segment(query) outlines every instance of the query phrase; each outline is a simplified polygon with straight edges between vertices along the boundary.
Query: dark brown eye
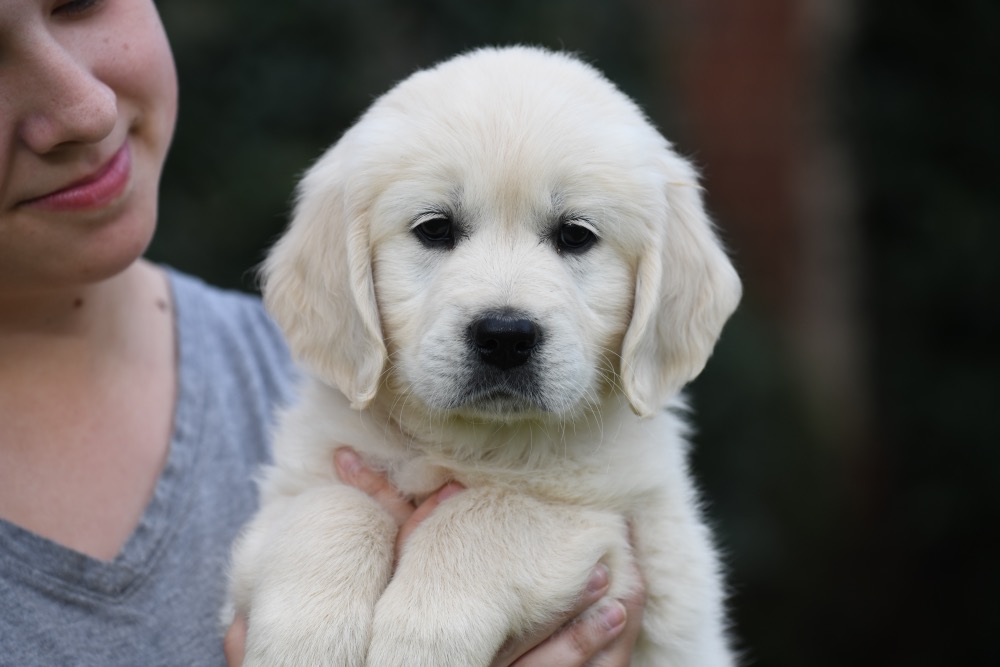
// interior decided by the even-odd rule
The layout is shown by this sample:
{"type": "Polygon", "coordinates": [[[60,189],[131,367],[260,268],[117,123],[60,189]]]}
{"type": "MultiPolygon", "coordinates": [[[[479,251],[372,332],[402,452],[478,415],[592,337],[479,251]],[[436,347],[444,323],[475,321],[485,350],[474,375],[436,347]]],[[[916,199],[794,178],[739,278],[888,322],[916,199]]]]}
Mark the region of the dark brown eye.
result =
{"type": "Polygon", "coordinates": [[[564,222],[559,227],[556,234],[556,244],[558,252],[578,253],[582,253],[590,249],[597,241],[597,236],[588,228],[582,225],[569,222],[564,222]]]}
{"type": "Polygon", "coordinates": [[[433,248],[452,249],[455,244],[455,235],[454,226],[450,218],[443,216],[435,216],[427,219],[413,227],[413,232],[426,247],[433,248]]]}

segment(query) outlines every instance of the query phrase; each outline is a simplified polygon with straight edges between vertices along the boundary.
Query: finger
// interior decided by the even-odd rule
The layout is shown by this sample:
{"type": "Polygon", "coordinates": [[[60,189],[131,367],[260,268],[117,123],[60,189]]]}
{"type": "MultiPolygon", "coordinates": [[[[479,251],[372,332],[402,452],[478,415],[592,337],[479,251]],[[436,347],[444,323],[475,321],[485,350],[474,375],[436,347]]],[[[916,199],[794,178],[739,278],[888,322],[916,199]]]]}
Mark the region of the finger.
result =
{"type": "MultiPolygon", "coordinates": [[[[548,625],[542,627],[528,636],[510,642],[502,648],[492,667],[505,667],[516,664],[520,667],[535,665],[564,664],[546,662],[546,656],[552,657],[553,653],[551,647],[543,648],[545,644],[556,639],[561,634],[560,629],[574,623],[578,617],[604,596],[609,586],[609,570],[605,564],[599,562],[592,571],[586,587],[571,609],[548,625]],[[541,651],[539,660],[534,662],[535,651],[541,651]]],[[[559,641],[565,641],[564,637],[559,641]]]]}
{"type": "Polygon", "coordinates": [[[642,619],[645,600],[645,594],[644,589],[638,589],[622,601],[626,611],[626,622],[621,632],[596,653],[588,664],[592,667],[628,667],[631,663],[632,651],[642,629],[642,619]]]}
{"type": "Polygon", "coordinates": [[[245,643],[247,628],[245,619],[238,616],[230,626],[224,637],[223,644],[223,649],[227,667],[241,667],[244,657],[245,643]]]}
{"type": "Polygon", "coordinates": [[[402,526],[414,512],[414,505],[398,492],[391,484],[386,477],[375,472],[363,464],[362,460],[354,450],[348,447],[337,448],[334,454],[334,461],[337,474],[341,481],[362,491],[370,496],[386,511],[393,517],[398,526],[402,526]]]}
{"type": "MultiPolygon", "coordinates": [[[[586,664],[592,664],[591,660],[620,636],[627,625],[627,613],[624,605],[619,600],[608,600],[592,612],[587,613],[563,628],[513,663],[511,667],[549,667],[556,665],[563,667],[581,667],[586,664]]],[[[630,656],[631,644],[626,650],[630,656]]]]}
{"type": "Polygon", "coordinates": [[[397,533],[396,546],[397,557],[401,552],[402,548],[410,535],[424,519],[432,513],[443,501],[466,488],[457,482],[450,482],[422,502],[401,526],[397,533]]]}

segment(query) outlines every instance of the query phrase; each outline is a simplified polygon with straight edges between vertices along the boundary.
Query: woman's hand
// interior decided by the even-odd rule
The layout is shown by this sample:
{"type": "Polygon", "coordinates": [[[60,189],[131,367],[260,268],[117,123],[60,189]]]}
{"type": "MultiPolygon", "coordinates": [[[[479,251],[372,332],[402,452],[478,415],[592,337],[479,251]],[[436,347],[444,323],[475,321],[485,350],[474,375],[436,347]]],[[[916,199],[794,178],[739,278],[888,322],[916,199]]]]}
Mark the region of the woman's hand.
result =
{"type": "Polygon", "coordinates": [[[246,620],[243,616],[238,616],[231,625],[224,636],[223,645],[223,649],[227,667],[241,667],[244,657],[246,634],[247,631],[246,620]]]}
{"type": "Polygon", "coordinates": [[[629,667],[634,645],[641,629],[645,594],[644,589],[636,590],[628,599],[606,601],[598,606],[593,606],[606,592],[609,584],[607,570],[603,564],[599,564],[592,573],[587,587],[573,609],[555,623],[518,642],[505,646],[500,652],[491,667],[581,667],[585,665],[593,667],[629,667]]]}
{"type": "MultiPolygon", "coordinates": [[[[628,667],[632,649],[640,631],[645,590],[635,591],[628,599],[606,601],[597,607],[593,607],[607,592],[609,584],[608,572],[604,564],[598,564],[593,571],[587,586],[572,609],[552,624],[540,629],[535,633],[503,647],[491,667],[581,667],[586,664],[596,667],[628,667]]],[[[417,506],[400,494],[385,477],[366,467],[354,451],[347,447],[336,450],[334,461],[337,473],[342,481],[368,494],[394,518],[399,526],[396,544],[396,554],[416,527],[445,499],[462,491],[463,487],[455,482],[447,484],[417,506]]],[[[237,618],[226,634],[224,648],[228,667],[238,667],[242,664],[246,627],[245,619],[237,618]]]]}
{"type": "Polygon", "coordinates": [[[400,494],[385,477],[364,466],[359,456],[350,448],[344,447],[336,450],[334,458],[335,468],[341,481],[368,494],[394,518],[399,528],[397,533],[395,554],[399,555],[402,546],[416,527],[442,502],[449,497],[465,488],[454,482],[447,484],[426,499],[418,506],[400,494]]]}

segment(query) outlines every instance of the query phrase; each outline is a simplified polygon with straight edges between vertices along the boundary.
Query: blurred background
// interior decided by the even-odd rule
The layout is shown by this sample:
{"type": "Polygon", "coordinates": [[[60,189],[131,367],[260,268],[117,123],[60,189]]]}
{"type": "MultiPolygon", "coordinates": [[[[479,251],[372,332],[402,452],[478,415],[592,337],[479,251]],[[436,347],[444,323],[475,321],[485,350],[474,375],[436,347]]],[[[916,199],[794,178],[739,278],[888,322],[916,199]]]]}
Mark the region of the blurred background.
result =
{"type": "Polygon", "coordinates": [[[411,72],[466,49],[489,44],[529,43],[570,50],[596,65],[640,104],[668,138],[703,171],[709,206],[745,283],[745,298],[703,375],[690,387],[698,426],[694,463],[730,572],[734,632],[749,664],[764,666],[889,665],[1000,665],[1000,391],[1000,263],[994,255],[1000,247],[1000,1],[867,0],[241,0],[160,0],[159,6],[175,51],[181,85],[181,117],[164,181],[160,228],[149,255],[220,285],[254,290],[252,270],[286,222],[293,186],[304,169],[382,92],[411,72]]]}

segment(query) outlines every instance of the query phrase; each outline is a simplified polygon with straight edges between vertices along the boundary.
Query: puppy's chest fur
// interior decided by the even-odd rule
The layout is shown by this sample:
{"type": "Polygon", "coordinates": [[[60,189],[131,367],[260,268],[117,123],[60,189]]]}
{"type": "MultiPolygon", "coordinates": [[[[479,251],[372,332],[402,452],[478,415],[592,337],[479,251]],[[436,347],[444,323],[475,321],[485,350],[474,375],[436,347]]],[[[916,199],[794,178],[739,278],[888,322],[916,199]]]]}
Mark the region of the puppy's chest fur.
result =
{"type": "Polygon", "coordinates": [[[276,440],[275,465],[266,472],[262,487],[262,510],[238,543],[230,595],[237,613],[248,614],[258,633],[248,638],[248,655],[261,655],[248,664],[418,665],[424,667],[487,665],[508,636],[526,633],[566,611],[585,585],[587,574],[599,560],[608,566],[612,583],[607,597],[623,599],[638,585],[638,571],[647,587],[643,636],[633,655],[633,665],[729,665],[722,626],[722,593],[710,541],[698,514],[696,495],[688,475],[683,420],[669,409],[643,420],[634,416],[623,399],[612,395],[598,411],[581,420],[556,426],[537,423],[497,424],[431,419],[402,427],[378,399],[365,410],[354,410],[340,392],[317,380],[309,380],[296,406],[282,416],[276,440]],[[453,478],[468,488],[443,503],[410,535],[393,572],[394,523],[370,498],[336,479],[332,452],[340,445],[354,446],[371,464],[386,470],[401,491],[418,499],[453,478]],[[316,656],[345,651],[345,658],[324,663],[316,656]],[[478,634],[469,641],[469,619],[475,619],[478,634]],[[344,641],[343,627],[364,641],[344,641]],[[283,664],[270,659],[286,654],[296,655],[283,664]]]}
{"type": "Polygon", "coordinates": [[[498,423],[464,420],[432,420],[392,411],[395,399],[377,400],[367,411],[353,411],[339,392],[313,380],[304,390],[303,399],[293,412],[285,415],[284,428],[297,430],[309,425],[306,437],[278,438],[277,464],[285,470],[329,470],[333,449],[347,444],[357,450],[371,467],[385,472],[398,490],[419,501],[452,479],[468,487],[492,487],[552,502],[594,507],[624,513],[645,494],[663,487],[673,476],[686,473],[684,421],[670,409],[651,419],[635,418],[622,398],[610,396],[600,410],[572,423],[551,424],[538,421],[498,423]],[[302,467],[303,460],[316,462],[302,467]]]}

